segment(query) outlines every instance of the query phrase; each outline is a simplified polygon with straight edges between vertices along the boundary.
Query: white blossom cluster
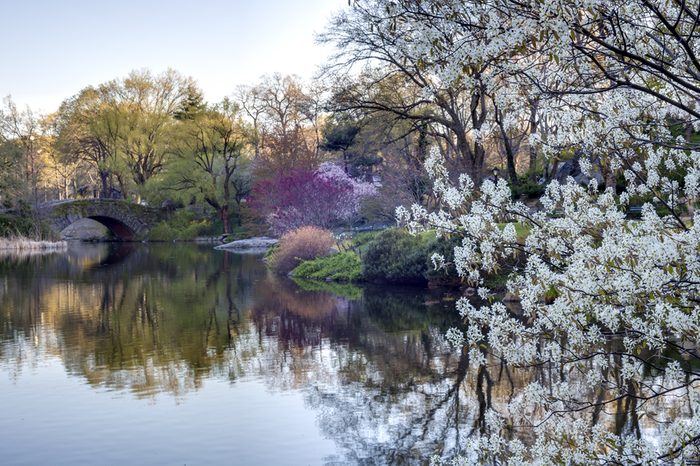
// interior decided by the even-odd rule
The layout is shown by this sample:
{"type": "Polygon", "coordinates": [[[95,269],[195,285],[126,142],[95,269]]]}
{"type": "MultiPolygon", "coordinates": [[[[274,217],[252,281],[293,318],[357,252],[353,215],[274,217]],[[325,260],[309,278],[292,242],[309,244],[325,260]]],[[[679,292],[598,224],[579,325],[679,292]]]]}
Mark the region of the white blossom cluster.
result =
{"type": "MultiPolygon", "coordinates": [[[[444,200],[444,210],[429,212],[418,206],[397,209],[397,218],[415,232],[426,227],[444,234],[459,234],[463,241],[454,251],[455,268],[465,280],[479,287],[479,296],[487,299],[490,294],[483,284],[485,274],[497,272],[500,264],[517,256],[525,258],[522,267],[511,275],[507,288],[520,299],[522,315],[515,315],[498,300],[487,300],[479,307],[465,297],[456,304],[467,330],[450,329],[447,336],[455,345],[468,344],[472,363],[487,364],[485,349],[512,367],[534,367],[553,364],[569,375],[533,384],[510,405],[507,412],[493,414],[503,423],[522,422],[537,433],[534,444],[525,449],[520,439],[502,435],[508,430],[491,426],[489,436],[475,438],[473,444],[466,446],[475,465],[493,457],[509,458],[515,464],[531,461],[544,465],[561,458],[567,463],[652,461],[683,444],[684,440],[700,434],[700,420],[690,413],[686,419],[676,419],[654,448],[645,440],[615,434],[586,420],[594,405],[592,397],[597,387],[605,386],[608,398],[627,393],[627,385],[638,387],[632,395],[642,397],[688,395],[692,413],[697,413],[700,375],[675,361],[667,365],[665,379],[653,384],[647,381],[651,360],[675,346],[700,347],[700,308],[698,304],[700,277],[700,215],[696,215],[687,230],[672,227],[647,203],[639,221],[628,221],[625,215],[625,206],[610,189],[602,193],[572,182],[550,184],[541,202],[545,208],[534,213],[512,199],[506,182],[485,182],[478,191],[462,179],[459,187],[450,184],[438,151],[433,151],[425,166],[435,182],[436,195],[444,200]],[[518,241],[514,225],[516,221],[530,229],[526,239],[518,241]],[[620,355],[618,362],[610,354],[620,355]]],[[[434,264],[444,264],[446,257],[435,256],[434,264]]]]}
{"type": "Polygon", "coordinates": [[[441,152],[435,148],[424,164],[441,207],[432,211],[420,205],[397,209],[397,219],[413,233],[427,228],[461,240],[451,258],[435,253],[431,259],[437,269],[452,261],[459,276],[478,289],[480,305],[463,298],[456,304],[465,328],[450,330],[447,336],[455,345],[469,345],[471,364],[488,364],[494,357],[512,368],[553,368],[546,379],[533,381],[507,408],[490,413],[480,436],[475,436],[455,464],[509,463],[578,464],[685,462],[700,456],[698,348],[700,344],[700,215],[692,212],[700,193],[700,144],[695,142],[700,125],[700,8],[676,0],[395,0],[355,0],[348,14],[335,24],[350,31],[342,38],[379,65],[390,60],[393,67],[413,69],[424,100],[446,110],[440,99],[456,99],[465,117],[444,122],[469,121],[463,136],[476,145],[511,130],[518,130],[534,114],[539,124],[528,136],[529,144],[551,159],[576,153],[582,172],[592,175],[595,170],[624,179],[624,193],[615,192],[613,178],[603,190],[594,176],[586,187],[569,180],[549,184],[537,212],[513,200],[505,180],[480,182],[466,175],[450,176],[441,152]],[[634,402],[636,415],[656,420],[658,431],[652,436],[593,422],[606,414],[611,404],[634,402]],[[495,299],[483,278],[512,263],[518,264],[508,279],[508,291],[520,300],[517,314],[495,299]],[[679,397],[684,407],[673,419],[663,416],[679,397]],[[641,205],[641,219],[627,219],[629,207],[641,205]],[[518,430],[532,435],[527,441],[514,434],[518,430]]]}

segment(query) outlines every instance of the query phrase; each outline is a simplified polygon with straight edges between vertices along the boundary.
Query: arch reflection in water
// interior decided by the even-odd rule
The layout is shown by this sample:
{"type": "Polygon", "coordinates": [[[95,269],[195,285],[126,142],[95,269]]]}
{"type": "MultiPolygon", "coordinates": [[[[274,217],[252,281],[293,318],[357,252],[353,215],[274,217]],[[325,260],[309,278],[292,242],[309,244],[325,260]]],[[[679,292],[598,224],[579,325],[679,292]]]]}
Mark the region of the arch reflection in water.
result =
{"type": "MultiPolygon", "coordinates": [[[[433,454],[453,455],[471,434],[483,430],[486,410],[507,404],[534,379],[546,380],[548,369],[510,371],[496,361],[481,369],[471,366],[467,354],[450,348],[443,336],[447,328],[458,323],[453,301],[443,301],[441,294],[413,289],[333,287],[324,292],[324,284],[297,283],[269,274],[259,257],[211,251],[208,246],[182,245],[98,245],[76,245],[66,254],[0,261],[0,369],[16,378],[50,358],[59,358],[67,374],[95,388],[115,390],[137,400],[168,392],[183,402],[209,380],[240,382],[259,380],[274,393],[302,392],[307,407],[314,410],[321,433],[337,442],[338,452],[329,462],[415,463],[433,454]]],[[[606,423],[611,429],[642,433],[654,428],[647,419],[636,418],[634,406],[621,404],[615,414],[598,413],[592,422],[606,423]]],[[[527,441],[528,431],[513,432],[527,441]]],[[[683,415],[680,400],[677,408],[666,408],[683,415]]]]}

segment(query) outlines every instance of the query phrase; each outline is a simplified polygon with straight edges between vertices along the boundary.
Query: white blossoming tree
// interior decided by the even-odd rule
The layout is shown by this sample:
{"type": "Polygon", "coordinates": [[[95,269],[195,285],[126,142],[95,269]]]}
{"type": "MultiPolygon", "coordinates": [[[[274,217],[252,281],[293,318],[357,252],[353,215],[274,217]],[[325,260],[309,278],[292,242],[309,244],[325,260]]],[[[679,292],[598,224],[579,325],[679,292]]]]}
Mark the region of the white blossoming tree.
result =
{"type": "Polygon", "coordinates": [[[514,146],[516,142],[512,132],[531,120],[533,101],[520,94],[520,89],[511,85],[502,70],[510,66],[510,50],[486,54],[468,44],[483,44],[489,39],[485,28],[455,28],[451,23],[434,21],[432,12],[425,17],[421,1],[411,5],[380,0],[353,1],[352,7],[336,16],[319,40],[337,46],[338,52],[325,71],[336,81],[334,103],[337,111],[361,110],[370,113],[383,113],[411,123],[414,129],[429,133],[443,146],[451,165],[459,167],[473,178],[480,179],[484,168],[487,146],[495,140],[501,141],[506,153],[511,180],[515,181],[514,146]],[[455,46],[460,40],[465,46],[455,46]],[[385,87],[392,89],[388,95],[385,87]]]}
{"type": "MultiPolygon", "coordinates": [[[[493,102],[507,101],[515,111],[533,100],[552,123],[550,131],[533,135],[530,140],[548,155],[569,147],[582,152],[581,169],[591,171],[593,162],[604,157],[609,173],[623,175],[626,187],[621,193],[592,181],[589,185],[551,182],[541,200],[542,210],[534,211],[513,199],[505,181],[478,183],[470,173],[450,176],[440,152],[435,149],[425,164],[443,208],[432,212],[419,205],[397,209],[398,219],[413,231],[429,228],[461,240],[452,260],[460,277],[478,288],[480,303],[463,298],[456,304],[466,326],[448,332],[454,343],[470,347],[470,364],[485,366],[504,363],[512,370],[532,370],[531,382],[503,406],[494,406],[455,462],[532,464],[655,464],[662,461],[684,463],[700,457],[700,262],[700,216],[685,209],[697,202],[700,159],[695,133],[699,126],[700,74],[699,51],[700,7],[678,0],[568,0],[400,1],[354,3],[385,19],[367,27],[421,31],[395,38],[420,55],[445,57],[429,61],[431,77],[443,84],[468,80],[475,65],[492,63],[493,102]],[[484,286],[484,274],[497,272],[505,262],[518,264],[508,280],[508,291],[519,298],[520,310],[509,309],[484,286]],[[632,202],[641,202],[641,219],[629,220],[626,213],[632,202]],[[612,413],[626,412],[626,422],[615,424],[612,413]],[[517,237],[515,225],[520,223],[528,233],[525,238],[517,237]]],[[[432,259],[438,268],[450,259],[436,254],[432,259]]]]}

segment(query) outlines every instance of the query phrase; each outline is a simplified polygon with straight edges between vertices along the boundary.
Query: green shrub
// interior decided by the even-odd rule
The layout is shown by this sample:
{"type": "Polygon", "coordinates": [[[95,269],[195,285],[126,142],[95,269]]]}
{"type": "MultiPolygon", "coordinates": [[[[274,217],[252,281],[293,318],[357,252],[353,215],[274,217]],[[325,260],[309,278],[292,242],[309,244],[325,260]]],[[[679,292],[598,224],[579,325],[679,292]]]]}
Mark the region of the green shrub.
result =
{"type": "Polygon", "coordinates": [[[324,256],[329,255],[335,243],[335,241],[331,232],[314,226],[307,226],[285,233],[280,239],[279,246],[272,255],[267,256],[268,263],[272,269],[279,273],[287,274],[302,262],[324,256]]]}
{"type": "Polygon", "coordinates": [[[35,224],[28,218],[12,214],[0,214],[0,237],[13,237],[17,236],[28,237],[33,237],[35,232],[35,224]]]}
{"type": "Polygon", "coordinates": [[[425,276],[432,284],[441,285],[447,285],[456,286],[461,284],[461,280],[457,273],[454,263],[454,247],[461,245],[461,239],[455,235],[449,238],[441,237],[436,239],[430,250],[426,251],[426,271],[425,276]],[[445,259],[445,266],[440,269],[436,270],[432,260],[433,252],[442,255],[445,259]]]}
{"type": "Polygon", "coordinates": [[[23,211],[19,213],[4,213],[0,214],[0,237],[10,238],[21,237],[36,240],[57,239],[55,234],[46,223],[37,219],[33,219],[28,212],[23,211]]]}
{"type": "Polygon", "coordinates": [[[402,229],[389,229],[378,234],[368,245],[362,258],[363,266],[363,278],[372,281],[383,281],[397,283],[426,283],[427,261],[435,244],[435,233],[429,232],[414,236],[402,229]]]}
{"type": "Polygon", "coordinates": [[[352,251],[348,251],[303,262],[296,267],[291,273],[292,276],[305,279],[324,280],[329,280],[345,282],[359,281],[362,277],[362,264],[358,255],[352,251]]]}
{"type": "Polygon", "coordinates": [[[368,231],[364,232],[358,233],[353,236],[350,242],[351,248],[357,250],[364,250],[369,243],[381,233],[380,231],[368,231]]]}
{"type": "Polygon", "coordinates": [[[517,197],[523,196],[529,199],[535,199],[540,197],[545,193],[546,186],[538,183],[526,177],[524,178],[520,178],[517,183],[510,187],[514,198],[519,198],[517,197]]]}
{"type": "Polygon", "coordinates": [[[176,239],[177,233],[168,223],[164,221],[159,223],[150,230],[149,237],[150,241],[172,241],[176,239]]]}
{"type": "Polygon", "coordinates": [[[207,218],[202,218],[189,209],[180,209],[175,212],[171,218],[166,221],[161,222],[151,229],[149,236],[149,240],[154,241],[192,240],[201,235],[205,234],[211,230],[211,221],[207,218]]]}

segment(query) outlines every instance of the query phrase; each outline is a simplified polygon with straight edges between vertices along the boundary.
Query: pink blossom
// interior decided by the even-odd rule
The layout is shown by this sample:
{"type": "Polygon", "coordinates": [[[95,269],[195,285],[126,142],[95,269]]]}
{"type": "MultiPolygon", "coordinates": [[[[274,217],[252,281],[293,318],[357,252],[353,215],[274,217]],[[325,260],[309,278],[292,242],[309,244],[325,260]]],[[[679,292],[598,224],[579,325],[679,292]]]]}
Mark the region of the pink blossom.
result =
{"type": "Polygon", "coordinates": [[[289,173],[279,175],[271,179],[257,182],[253,189],[252,204],[255,210],[266,219],[274,233],[278,234],[307,225],[313,225],[326,228],[351,220],[358,215],[362,200],[375,194],[376,190],[372,184],[358,181],[348,176],[337,164],[324,163],[316,170],[295,170],[289,173]]]}

